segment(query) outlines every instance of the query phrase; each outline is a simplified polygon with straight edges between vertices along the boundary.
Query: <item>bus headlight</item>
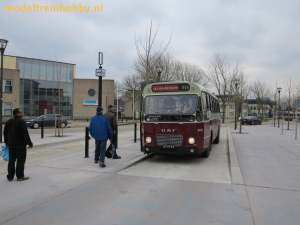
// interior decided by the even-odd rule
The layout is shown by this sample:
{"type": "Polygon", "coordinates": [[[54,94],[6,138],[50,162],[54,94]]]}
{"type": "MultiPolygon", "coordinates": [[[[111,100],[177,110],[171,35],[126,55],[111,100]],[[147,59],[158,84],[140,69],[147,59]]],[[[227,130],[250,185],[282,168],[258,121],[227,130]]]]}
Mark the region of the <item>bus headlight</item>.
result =
{"type": "Polygon", "coordinates": [[[194,144],[195,143],[195,139],[191,137],[191,138],[188,139],[189,144],[194,144]]]}
{"type": "Polygon", "coordinates": [[[149,143],[147,144],[151,143],[152,140],[151,137],[147,137],[146,139],[146,143],[149,143]]]}

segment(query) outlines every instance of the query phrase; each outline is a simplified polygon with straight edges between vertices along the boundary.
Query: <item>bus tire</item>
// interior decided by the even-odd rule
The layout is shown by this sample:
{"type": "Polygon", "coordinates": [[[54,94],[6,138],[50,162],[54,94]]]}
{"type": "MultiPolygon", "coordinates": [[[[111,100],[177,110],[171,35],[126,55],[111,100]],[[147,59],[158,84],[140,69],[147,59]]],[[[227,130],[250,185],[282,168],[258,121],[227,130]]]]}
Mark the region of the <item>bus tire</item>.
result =
{"type": "Polygon", "coordinates": [[[220,136],[220,130],[219,128],[218,135],[216,138],[215,137],[214,144],[219,144],[220,136]]]}
{"type": "Polygon", "coordinates": [[[204,158],[208,158],[210,154],[211,148],[207,149],[204,153],[203,151],[202,156],[204,158]]]}

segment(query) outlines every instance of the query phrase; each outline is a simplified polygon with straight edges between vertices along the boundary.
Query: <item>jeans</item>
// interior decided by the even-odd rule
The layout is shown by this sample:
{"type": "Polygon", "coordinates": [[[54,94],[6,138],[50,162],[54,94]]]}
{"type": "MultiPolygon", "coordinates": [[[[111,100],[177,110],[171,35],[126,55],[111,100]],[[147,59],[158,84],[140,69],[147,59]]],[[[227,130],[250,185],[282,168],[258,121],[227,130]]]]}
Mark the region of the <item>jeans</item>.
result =
{"type": "Polygon", "coordinates": [[[105,158],[106,148],[106,144],[107,140],[95,140],[95,147],[96,145],[95,154],[95,161],[98,161],[98,159],[100,164],[104,164],[105,158]],[[100,160],[99,161],[99,156],[100,156],[100,160]]]}
{"type": "Polygon", "coordinates": [[[23,178],[24,176],[24,170],[26,159],[27,151],[26,147],[21,147],[23,148],[9,148],[9,156],[8,169],[8,173],[7,178],[9,179],[13,179],[15,175],[15,171],[17,179],[23,178]],[[17,162],[16,168],[15,169],[15,164],[16,160],[17,162]]]}

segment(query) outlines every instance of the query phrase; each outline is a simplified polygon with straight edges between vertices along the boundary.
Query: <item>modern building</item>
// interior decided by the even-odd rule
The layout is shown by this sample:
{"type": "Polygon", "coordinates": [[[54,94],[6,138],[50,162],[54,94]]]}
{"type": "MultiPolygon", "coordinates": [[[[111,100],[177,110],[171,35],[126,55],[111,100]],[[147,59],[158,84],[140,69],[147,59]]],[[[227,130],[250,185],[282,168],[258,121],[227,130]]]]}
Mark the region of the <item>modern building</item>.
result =
{"type": "MultiPolygon", "coordinates": [[[[73,120],[80,119],[89,119],[96,115],[96,109],[98,105],[98,79],[74,79],[74,83],[73,106],[73,120]]],[[[114,105],[114,80],[103,80],[102,91],[102,106],[105,112],[109,105],[114,105]]]]}
{"type": "MultiPolygon", "coordinates": [[[[21,57],[4,55],[3,64],[3,116],[2,120],[5,121],[11,117],[13,109],[19,107],[24,111],[24,119],[30,119],[44,114],[55,113],[61,113],[69,119],[73,119],[77,115],[85,118],[89,118],[95,115],[96,108],[98,104],[98,79],[76,79],[76,65],[71,63],[67,63],[45,60],[21,57]]],[[[113,104],[114,96],[114,80],[103,80],[102,104],[113,104]]]]}

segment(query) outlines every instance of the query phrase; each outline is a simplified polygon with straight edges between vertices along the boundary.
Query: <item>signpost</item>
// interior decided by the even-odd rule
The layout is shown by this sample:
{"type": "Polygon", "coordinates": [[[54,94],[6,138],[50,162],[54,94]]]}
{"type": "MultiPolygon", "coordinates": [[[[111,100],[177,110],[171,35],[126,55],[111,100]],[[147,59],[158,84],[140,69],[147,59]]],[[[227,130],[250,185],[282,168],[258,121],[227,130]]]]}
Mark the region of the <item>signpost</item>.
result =
{"type": "Polygon", "coordinates": [[[106,75],[106,70],[104,69],[102,69],[103,59],[103,53],[101,52],[99,52],[98,61],[99,65],[99,69],[96,69],[95,74],[95,76],[99,77],[99,81],[98,94],[98,106],[101,106],[102,104],[102,77],[105,77],[106,75]]]}

